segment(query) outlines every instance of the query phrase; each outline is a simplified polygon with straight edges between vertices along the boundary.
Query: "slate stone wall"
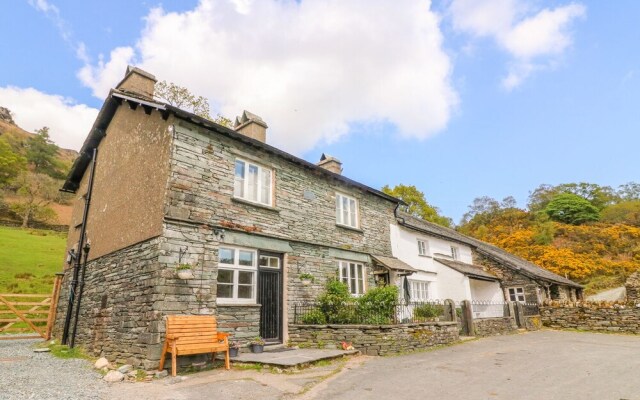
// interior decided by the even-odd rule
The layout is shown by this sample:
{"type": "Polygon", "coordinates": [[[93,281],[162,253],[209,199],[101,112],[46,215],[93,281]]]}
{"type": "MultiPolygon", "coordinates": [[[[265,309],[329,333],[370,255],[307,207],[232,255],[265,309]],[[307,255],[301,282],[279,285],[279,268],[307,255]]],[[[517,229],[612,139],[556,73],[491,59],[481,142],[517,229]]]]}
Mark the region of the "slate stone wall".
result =
{"type": "Polygon", "coordinates": [[[482,265],[488,271],[495,275],[500,279],[500,283],[506,300],[510,301],[508,289],[514,287],[523,287],[525,295],[525,301],[527,302],[538,303],[538,298],[537,289],[539,285],[536,281],[505,266],[489,257],[483,255],[474,251],[472,252],[474,264],[482,265]]]}
{"type": "Polygon", "coordinates": [[[638,302],[640,299],[640,272],[636,272],[631,274],[625,283],[626,293],[626,297],[628,302],[638,302]]]}
{"type": "Polygon", "coordinates": [[[343,183],[328,175],[291,162],[264,150],[199,128],[191,124],[180,122],[174,132],[170,178],[166,201],[166,215],[199,223],[237,225],[268,236],[374,254],[391,256],[390,225],[396,223],[394,215],[394,203],[343,183]],[[257,205],[233,198],[235,161],[236,157],[274,170],[274,202],[272,207],[257,205]],[[336,225],[335,206],[336,191],[358,199],[359,206],[359,229],[351,229],[336,225]]]}
{"type": "Polygon", "coordinates": [[[479,337],[494,336],[515,333],[517,330],[517,326],[513,317],[499,317],[497,318],[492,318],[474,319],[473,322],[475,336],[479,337]]]}
{"type": "Polygon", "coordinates": [[[303,347],[326,347],[341,346],[341,342],[351,343],[354,348],[368,355],[385,355],[403,353],[427,348],[437,345],[449,344],[459,340],[458,325],[454,322],[427,322],[416,324],[384,325],[290,325],[289,330],[291,344],[303,347]]]}
{"type": "Polygon", "coordinates": [[[543,325],[552,328],[564,328],[594,331],[625,332],[640,334],[640,308],[636,307],[632,304],[619,304],[603,305],[600,303],[592,303],[585,302],[581,303],[573,303],[546,305],[540,307],[540,312],[543,325]]]}

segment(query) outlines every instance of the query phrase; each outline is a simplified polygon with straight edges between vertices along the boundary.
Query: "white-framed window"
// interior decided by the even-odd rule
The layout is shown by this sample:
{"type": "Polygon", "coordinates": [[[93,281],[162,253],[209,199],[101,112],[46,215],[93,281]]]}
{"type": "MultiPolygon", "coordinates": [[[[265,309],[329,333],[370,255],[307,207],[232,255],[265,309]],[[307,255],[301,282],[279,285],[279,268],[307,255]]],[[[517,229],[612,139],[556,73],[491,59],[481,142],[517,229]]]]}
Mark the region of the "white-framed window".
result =
{"type": "Polygon", "coordinates": [[[514,287],[508,289],[510,301],[526,302],[525,301],[524,287],[514,287]]]}
{"type": "Polygon", "coordinates": [[[272,170],[244,160],[236,159],[235,164],[234,189],[234,197],[245,200],[265,205],[272,206],[272,178],[273,174],[272,170]]]}
{"type": "Polygon", "coordinates": [[[217,288],[217,297],[218,303],[233,303],[254,304],[256,300],[257,264],[256,260],[257,256],[256,250],[226,247],[220,247],[219,252],[217,288]]]}
{"type": "Polygon", "coordinates": [[[340,281],[346,284],[353,295],[360,295],[364,293],[365,286],[364,285],[364,266],[360,263],[348,261],[338,261],[339,273],[340,281]]]}
{"type": "Polygon", "coordinates": [[[409,280],[410,288],[411,301],[427,301],[429,298],[429,282],[425,281],[409,280]]]}
{"type": "Polygon", "coordinates": [[[418,254],[421,256],[428,256],[429,254],[429,243],[427,240],[421,239],[417,239],[418,250],[418,254]]]}
{"type": "Polygon", "coordinates": [[[336,193],[336,220],[337,224],[343,225],[355,228],[358,228],[358,205],[357,200],[351,197],[338,193],[336,193]]]}
{"type": "Polygon", "coordinates": [[[264,255],[260,255],[259,260],[259,266],[263,268],[268,268],[279,269],[280,267],[280,259],[279,257],[264,255]]]}
{"type": "Polygon", "coordinates": [[[451,251],[451,256],[453,260],[458,260],[459,258],[459,251],[458,247],[454,246],[452,246],[450,247],[451,251]]]}

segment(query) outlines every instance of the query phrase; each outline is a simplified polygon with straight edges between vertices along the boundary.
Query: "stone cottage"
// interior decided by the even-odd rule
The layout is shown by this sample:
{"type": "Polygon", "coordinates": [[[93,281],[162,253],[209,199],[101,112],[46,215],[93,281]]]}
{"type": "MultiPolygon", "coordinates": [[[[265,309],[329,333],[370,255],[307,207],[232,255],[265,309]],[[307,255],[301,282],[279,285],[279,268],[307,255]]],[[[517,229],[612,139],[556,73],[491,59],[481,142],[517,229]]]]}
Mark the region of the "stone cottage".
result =
{"type": "Polygon", "coordinates": [[[546,299],[559,299],[574,300],[582,298],[582,286],[566,278],[562,277],[488,243],[466,236],[456,231],[412,216],[403,212],[398,212],[397,224],[391,226],[392,236],[393,255],[419,271],[411,277],[423,290],[427,298],[451,298],[455,300],[467,299],[471,300],[541,302],[546,299]]]}
{"type": "MultiPolygon", "coordinates": [[[[352,294],[361,294],[374,284],[374,271],[410,267],[391,256],[390,226],[397,224],[394,213],[401,201],[341,175],[341,162],[325,154],[316,165],[266,144],[266,123],[257,116],[245,111],[231,129],[154,99],[154,76],[131,66],[122,81],[110,91],[62,189],[76,195],[68,242],[70,265],[79,255],[88,256],[85,272],[78,274],[83,290],[75,340],[93,354],[147,368],[157,367],[164,333],[163,316],[171,314],[212,314],[218,317],[220,329],[232,333],[232,340],[246,340],[260,335],[270,343],[286,342],[294,303],[316,298],[329,278],[337,278],[347,283],[352,294]],[[177,269],[191,268],[192,279],[179,279],[177,269]],[[300,278],[311,274],[312,283],[300,278]]],[[[66,269],[55,331],[58,337],[63,334],[69,291],[74,282],[73,268],[66,269]]]]}

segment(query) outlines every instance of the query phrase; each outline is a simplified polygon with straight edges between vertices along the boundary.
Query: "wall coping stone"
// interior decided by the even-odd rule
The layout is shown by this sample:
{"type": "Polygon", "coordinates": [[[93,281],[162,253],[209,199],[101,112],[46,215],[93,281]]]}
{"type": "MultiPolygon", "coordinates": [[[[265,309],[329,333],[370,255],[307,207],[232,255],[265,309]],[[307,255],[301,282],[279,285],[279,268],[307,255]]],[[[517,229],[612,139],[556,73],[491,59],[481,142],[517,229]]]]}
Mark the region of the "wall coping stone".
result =
{"type": "Polygon", "coordinates": [[[408,327],[423,326],[448,326],[457,325],[457,322],[447,321],[425,321],[427,322],[411,323],[400,324],[384,325],[377,325],[343,324],[308,325],[302,324],[290,324],[290,327],[307,328],[321,329],[323,328],[346,329],[387,329],[408,327]]]}

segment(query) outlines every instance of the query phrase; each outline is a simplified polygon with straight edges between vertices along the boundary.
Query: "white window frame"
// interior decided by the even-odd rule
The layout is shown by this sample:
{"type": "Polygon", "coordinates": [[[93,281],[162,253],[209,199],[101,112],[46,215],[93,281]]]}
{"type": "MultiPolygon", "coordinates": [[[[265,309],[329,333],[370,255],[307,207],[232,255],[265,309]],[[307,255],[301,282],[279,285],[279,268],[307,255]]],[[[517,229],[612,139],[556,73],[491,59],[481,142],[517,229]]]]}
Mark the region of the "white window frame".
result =
{"type": "Polygon", "coordinates": [[[430,249],[428,240],[419,238],[417,240],[418,250],[418,254],[421,256],[430,256],[430,249]]]}
{"type": "Polygon", "coordinates": [[[429,301],[429,281],[413,280],[408,280],[409,285],[410,289],[411,301],[421,302],[422,301],[429,301]]]}
{"type": "Polygon", "coordinates": [[[348,286],[350,293],[355,296],[360,296],[366,292],[366,273],[364,265],[358,262],[346,260],[338,260],[339,279],[348,286]],[[351,265],[354,265],[355,277],[351,276],[351,265]],[[343,269],[346,265],[346,276],[343,274],[343,269]]]}
{"type": "Polygon", "coordinates": [[[454,260],[459,260],[459,255],[460,257],[459,251],[459,247],[455,246],[450,246],[451,252],[451,258],[454,260]]]}
{"type": "Polygon", "coordinates": [[[337,192],[336,193],[336,224],[352,228],[359,229],[359,219],[358,200],[353,197],[337,192]],[[350,206],[348,211],[347,209],[348,221],[344,222],[344,215],[343,200],[341,199],[347,199],[349,206],[353,200],[354,209],[352,211],[350,206]],[[353,220],[353,224],[351,223],[353,220]]]}
{"type": "Polygon", "coordinates": [[[523,287],[510,287],[512,288],[508,288],[508,292],[510,301],[524,302],[526,301],[524,289],[523,287]]]}
{"type": "Polygon", "coordinates": [[[225,249],[234,250],[234,264],[224,264],[218,261],[218,271],[223,270],[233,271],[233,279],[232,283],[233,287],[232,292],[232,297],[229,298],[217,296],[217,304],[256,304],[257,286],[257,279],[258,267],[257,269],[258,257],[257,250],[253,249],[228,246],[221,246],[218,251],[225,249]],[[239,271],[247,271],[253,273],[252,285],[252,298],[238,298],[239,276],[239,271]],[[239,252],[241,251],[249,252],[253,254],[253,265],[251,266],[239,265],[239,252]]]}
{"type": "Polygon", "coordinates": [[[233,174],[234,178],[234,189],[233,194],[234,198],[242,199],[242,200],[257,204],[269,206],[273,206],[274,171],[270,168],[265,167],[256,163],[239,158],[236,158],[234,162],[233,174]],[[254,200],[249,197],[249,185],[248,172],[250,167],[256,167],[258,172],[257,181],[257,198],[254,200]],[[236,167],[238,163],[244,163],[244,175],[242,178],[242,195],[236,192],[236,186],[239,179],[236,175],[236,167]],[[270,175],[269,184],[269,189],[267,192],[268,199],[262,199],[263,191],[263,183],[265,171],[269,171],[270,175]]]}

